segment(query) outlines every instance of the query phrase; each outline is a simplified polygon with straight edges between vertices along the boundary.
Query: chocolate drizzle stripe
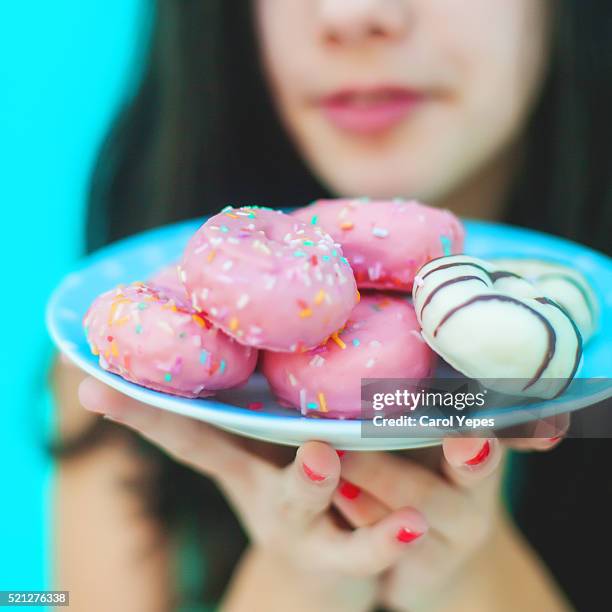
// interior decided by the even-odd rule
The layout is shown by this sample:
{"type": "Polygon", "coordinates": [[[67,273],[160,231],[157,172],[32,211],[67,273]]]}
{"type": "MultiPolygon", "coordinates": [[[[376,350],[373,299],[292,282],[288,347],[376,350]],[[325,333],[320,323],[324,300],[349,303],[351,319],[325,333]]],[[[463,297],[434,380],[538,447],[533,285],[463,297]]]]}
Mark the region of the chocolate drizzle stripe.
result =
{"type": "Polygon", "coordinates": [[[567,388],[576,374],[582,353],[583,343],[581,334],[576,324],[565,308],[551,299],[543,297],[544,298],[535,298],[538,302],[551,305],[559,309],[569,321],[576,335],[577,343],[577,347],[572,371],[566,382],[560,390],[554,397],[559,397],[567,388]]]}
{"type": "Polygon", "coordinates": [[[536,277],[536,282],[547,279],[554,278],[565,280],[574,286],[580,293],[587,307],[590,317],[592,323],[595,324],[595,317],[594,306],[585,288],[573,277],[567,274],[560,272],[556,272],[554,273],[546,273],[536,277]]]}
{"type": "Polygon", "coordinates": [[[525,280],[521,276],[512,272],[500,270],[501,271],[496,271],[487,274],[493,283],[502,278],[516,278],[521,280],[525,280]]]}
{"type": "Polygon", "coordinates": [[[453,263],[444,264],[440,265],[429,271],[421,277],[423,280],[428,276],[433,273],[440,270],[458,266],[467,266],[474,267],[480,270],[490,277],[490,272],[478,264],[471,262],[451,262],[453,263]]]}
{"type": "MultiPolygon", "coordinates": [[[[459,266],[468,266],[476,268],[480,270],[490,278],[490,273],[483,267],[478,264],[470,262],[453,262],[451,263],[443,264],[436,267],[429,271],[421,277],[421,281],[431,274],[440,270],[446,269],[459,266]]],[[[419,291],[422,285],[418,286],[415,292],[415,296],[419,291]]],[[[445,256],[437,259],[445,260],[448,256],[445,256]]]]}
{"type": "MultiPolygon", "coordinates": [[[[471,262],[454,262],[440,265],[429,271],[420,278],[423,280],[431,274],[440,270],[446,269],[459,266],[469,266],[481,270],[490,280],[492,284],[501,278],[510,277],[520,279],[524,279],[520,275],[507,271],[498,271],[490,272],[486,269],[478,264],[471,262]]],[[[415,295],[420,290],[420,286],[418,286],[415,295]]]]}
{"type": "Polygon", "coordinates": [[[488,285],[485,280],[478,276],[474,275],[463,275],[465,276],[456,277],[446,280],[431,291],[425,300],[421,308],[419,317],[422,319],[426,306],[430,303],[434,296],[442,289],[449,286],[459,282],[467,281],[472,280],[477,280],[484,284],[484,285],[488,287],[488,285]]]}
{"type": "MultiPolygon", "coordinates": [[[[494,300],[516,304],[528,310],[536,316],[543,324],[546,330],[548,339],[547,349],[544,355],[543,359],[534,376],[528,382],[523,389],[524,391],[534,384],[541,376],[551,361],[555,351],[556,343],[556,333],[550,322],[539,312],[518,299],[512,297],[499,294],[488,294],[473,297],[467,301],[449,310],[439,323],[434,331],[433,336],[435,337],[442,326],[457,312],[477,302],[490,301],[494,300]]],[[[547,298],[538,298],[542,300],[547,298]]]]}

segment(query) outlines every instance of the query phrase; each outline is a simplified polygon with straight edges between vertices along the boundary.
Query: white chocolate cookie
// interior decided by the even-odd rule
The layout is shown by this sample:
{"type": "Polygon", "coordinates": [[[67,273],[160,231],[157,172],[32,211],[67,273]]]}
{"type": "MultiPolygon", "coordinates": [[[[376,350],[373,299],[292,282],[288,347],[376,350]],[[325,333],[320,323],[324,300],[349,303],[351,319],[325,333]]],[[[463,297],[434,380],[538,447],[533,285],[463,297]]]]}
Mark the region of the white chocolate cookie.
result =
{"type": "Polygon", "coordinates": [[[596,296],[592,288],[584,276],[579,272],[567,266],[545,261],[533,259],[501,259],[491,261],[500,268],[518,274],[533,284],[547,297],[551,298],[567,310],[579,329],[585,344],[592,337],[598,327],[599,311],[599,304],[596,296]]]}
{"type": "Polygon", "coordinates": [[[578,368],[582,353],[582,340],[577,326],[565,310],[526,280],[511,272],[500,269],[488,262],[466,255],[452,255],[431,261],[421,268],[416,276],[413,292],[414,304],[424,337],[430,346],[450,364],[466,376],[480,380],[485,387],[517,395],[542,398],[552,398],[561,394],[572,380],[578,368]]]}

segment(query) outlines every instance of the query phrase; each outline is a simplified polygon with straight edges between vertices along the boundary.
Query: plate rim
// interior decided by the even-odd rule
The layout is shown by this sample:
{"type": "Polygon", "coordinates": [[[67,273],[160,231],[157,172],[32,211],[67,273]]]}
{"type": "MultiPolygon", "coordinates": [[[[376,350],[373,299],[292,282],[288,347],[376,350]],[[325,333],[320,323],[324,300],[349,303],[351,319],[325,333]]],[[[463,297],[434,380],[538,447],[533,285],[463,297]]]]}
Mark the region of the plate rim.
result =
{"type": "MultiPolygon", "coordinates": [[[[122,393],[137,400],[157,408],[211,423],[222,428],[234,428],[245,420],[255,421],[258,426],[270,428],[270,433],[281,432],[290,428],[305,435],[311,432],[316,436],[326,435],[330,437],[358,437],[363,440],[360,434],[361,421],[357,419],[335,419],[306,417],[298,413],[294,415],[281,415],[265,412],[258,412],[222,402],[213,397],[197,399],[198,405],[191,406],[185,403],[193,400],[158,392],[129,382],[119,376],[104,370],[81,356],[77,346],[63,337],[58,328],[56,314],[61,304],[61,298],[70,287],[72,279],[95,264],[113,257],[118,252],[135,249],[153,235],[162,240],[166,234],[175,235],[189,231],[205,221],[206,217],[199,217],[145,230],[118,240],[79,259],[68,273],[63,276],[50,295],[45,308],[45,323],[52,340],[59,351],[64,354],[80,369],[122,393]]],[[[597,267],[607,268],[612,276],[612,258],[591,248],[565,238],[526,228],[488,221],[464,219],[467,236],[490,232],[502,231],[516,234],[517,239],[532,239],[532,244],[543,241],[560,246],[560,257],[554,261],[561,263],[572,261],[571,256],[563,252],[562,248],[577,251],[593,259],[597,267]]],[[[612,396],[612,386],[608,391],[600,393],[601,398],[594,400],[589,396],[578,402],[574,401],[575,407],[562,412],[572,412],[612,396]]],[[[526,412],[509,409],[507,414],[524,417],[501,426],[507,427],[528,421],[526,412]]],[[[409,442],[426,438],[407,437],[407,448],[416,448],[409,442]]],[[[382,437],[366,439],[385,441],[394,439],[382,437]]],[[[561,414],[558,403],[555,411],[551,406],[552,414],[561,414]]],[[[429,442],[440,443],[440,439],[427,438],[429,442]]],[[[531,259],[536,256],[527,254],[519,258],[531,259]]],[[[490,258],[503,256],[503,249],[500,255],[491,253],[490,258]]],[[[579,269],[585,276],[590,277],[589,272],[579,269]]],[[[547,401],[536,404],[538,408],[547,401]]],[[[485,418],[485,412],[478,415],[485,418]]]]}

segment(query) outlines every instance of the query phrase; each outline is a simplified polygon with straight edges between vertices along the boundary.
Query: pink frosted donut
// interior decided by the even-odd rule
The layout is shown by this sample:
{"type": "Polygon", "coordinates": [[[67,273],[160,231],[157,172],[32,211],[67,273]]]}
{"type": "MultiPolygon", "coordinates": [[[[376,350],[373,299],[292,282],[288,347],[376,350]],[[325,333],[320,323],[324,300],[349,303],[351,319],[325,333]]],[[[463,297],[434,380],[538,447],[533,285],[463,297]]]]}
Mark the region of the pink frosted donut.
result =
{"type": "Polygon", "coordinates": [[[161,289],[177,292],[179,295],[184,296],[183,300],[188,300],[188,298],[184,287],[179,277],[178,268],[178,261],[167,265],[156,272],[147,282],[161,289]]]}
{"type": "Polygon", "coordinates": [[[303,415],[312,414],[325,417],[342,418],[359,418],[361,411],[361,378],[404,378],[419,379],[429,376],[433,371],[436,359],[435,355],[422,338],[413,306],[403,299],[385,296],[366,295],[354,309],[343,331],[329,339],[326,344],[304,353],[288,354],[267,352],[263,353],[262,370],[273,392],[281,403],[298,408],[303,415]]]}
{"type": "Polygon", "coordinates": [[[384,201],[371,201],[367,198],[352,199],[320,200],[292,214],[299,219],[315,226],[319,225],[341,244],[345,255],[353,269],[358,287],[411,292],[416,272],[429,261],[446,254],[463,252],[464,230],[459,219],[448,210],[433,208],[413,200],[409,201],[398,198],[384,201]]]}
{"type": "Polygon", "coordinates": [[[207,396],[218,390],[237,386],[246,382],[256,366],[257,351],[234,342],[190,307],[181,295],[147,284],[136,283],[103,293],[93,302],[84,318],[85,331],[92,353],[98,355],[101,367],[139,385],[167,393],[191,398],[207,396]]]}
{"type": "Polygon", "coordinates": [[[311,348],[319,344],[344,325],[353,307],[359,298],[352,271],[340,248],[320,227],[305,224],[281,212],[266,208],[245,207],[236,209],[229,207],[207,221],[195,234],[187,245],[180,267],[180,275],[194,308],[205,313],[212,323],[243,344],[275,351],[293,352],[311,348]]]}

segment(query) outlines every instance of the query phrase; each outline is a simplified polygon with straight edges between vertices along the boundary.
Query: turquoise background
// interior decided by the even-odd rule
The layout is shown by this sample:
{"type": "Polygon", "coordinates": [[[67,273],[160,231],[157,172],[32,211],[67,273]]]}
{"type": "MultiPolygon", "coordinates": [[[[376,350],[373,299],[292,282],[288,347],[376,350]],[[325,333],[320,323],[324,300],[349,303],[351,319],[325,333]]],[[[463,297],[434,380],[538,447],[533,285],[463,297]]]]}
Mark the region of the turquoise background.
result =
{"type": "Polygon", "coordinates": [[[44,308],[49,292],[82,251],[82,225],[88,178],[98,145],[133,76],[142,37],[143,0],[36,0],[32,2],[0,2],[0,204],[2,213],[0,251],[7,279],[1,304],[2,336],[0,354],[0,385],[2,418],[0,428],[0,458],[2,469],[0,508],[0,590],[50,588],[52,516],[51,491],[53,468],[43,450],[44,422],[52,413],[45,382],[46,369],[53,354],[44,326],[44,308]]]}

